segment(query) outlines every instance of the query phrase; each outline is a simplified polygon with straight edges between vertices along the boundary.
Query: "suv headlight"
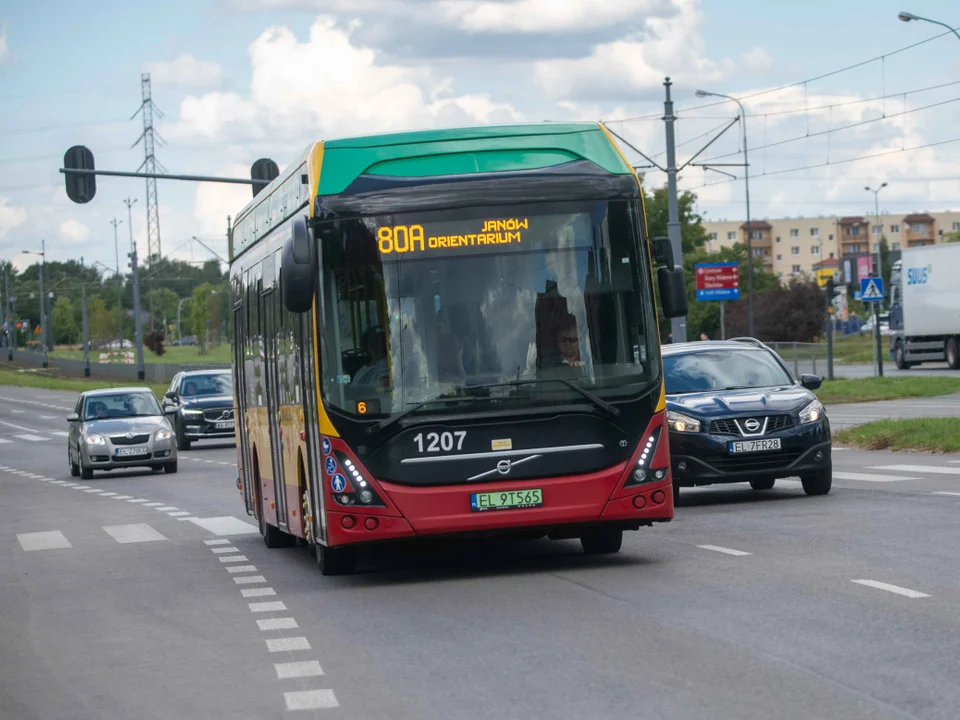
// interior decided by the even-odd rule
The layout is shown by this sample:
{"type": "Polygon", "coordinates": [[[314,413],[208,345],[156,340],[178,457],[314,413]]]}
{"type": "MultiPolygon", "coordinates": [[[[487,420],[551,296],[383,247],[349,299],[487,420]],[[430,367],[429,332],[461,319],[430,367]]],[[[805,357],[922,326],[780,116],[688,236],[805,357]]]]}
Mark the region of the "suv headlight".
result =
{"type": "Polygon", "coordinates": [[[668,410],[666,415],[668,427],[672,431],[684,433],[695,433],[700,432],[701,426],[700,421],[696,419],[678,412],[668,410]]]}
{"type": "Polygon", "coordinates": [[[169,440],[172,436],[172,432],[167,429],[161,429],[156,432],[155,436],[156,440],[162,441],[163,440],[169,440]]]}
{"type": "Polygon", "coordinates": [[[819,421],[825,414],[824,408],[819,400],[814,400],[800,411],[799,416],[801,424],[807,424],[819,421]]]}
{"type": "Polygon", "coordinates": [[[204,411],[197,409],[184,409],[181,411],[184,415],[197,416],[202,415],[204,411]]]}
{"type": "Polygon", "coordinates": [[[95,434],[85,436],[84,441],[89,445],[105,445],[106,443],[104,436],[95,434]]]}

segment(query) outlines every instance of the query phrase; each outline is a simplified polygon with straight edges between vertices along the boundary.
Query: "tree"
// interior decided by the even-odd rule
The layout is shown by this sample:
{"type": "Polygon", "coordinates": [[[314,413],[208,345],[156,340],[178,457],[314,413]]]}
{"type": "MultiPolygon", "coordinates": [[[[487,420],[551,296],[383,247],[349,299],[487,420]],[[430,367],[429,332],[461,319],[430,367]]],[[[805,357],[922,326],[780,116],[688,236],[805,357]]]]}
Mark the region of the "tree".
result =
{"type": "MultiPolygon", "coordinates": [[[[703,247],[707,238],[706,232],[702,226],[702,218],[695,210],[697,195],[686,190],[678,196],[678,211],[681,230],[682,251],[685,256],[703,247]]],[[[645,210],[648,234],[651,237],[668,236],[668,223],[669,219],[667,186],[654,189],[653,193],[645,193],[645,210]]]]}
{"type": "Polygon", "coordinates": [[[59,295],[54,304],[51,315],[52,325],[54,336],[53,340],[57,344],[76,344],[80,332],[76,318],[77,310],[73,302],[67,297],[59,295]]]}
{"type": "Polygon", "coordinates": [[[110,337],[111,329],[117,326],[111,325],[109,312],[102,297],[98,296],[88,297],[88,310],[89,332],[92,346],[101,344],[110,337]]]}
{"type": "Polygon", "coordinates": [[[157,329],[149,333],[144,340],[144,345],[155,354],[158,356],[162,356],[165,352],[164,341],[165,338],[163,333],[157,329]]]}
{"type": "Polygon", "coordinates": [[[206,354],[208,337],[207,333],[209,325],[209,302],[212,298],[213,287],[208,283],[204,283],[193,289],[193,299],[190,305],[190,313],[192,330],[197,339],[200,354],[206,354]]]}
{"type": "MultiPolygon", "coordinates": [[[[755,307],[755,325],[757,337],[767,341],[800,342],[815,342],[824,332],[826,305],[825,293],[818,285],[815,279],[804,276],[794,276],[788,282],[765,290],[758,295],[755,307]]],[[[748,331],[747,306],[745,300],[731,305],[726,314],[728,336],[744,336],[748,331]]]]}
{"type": "Polygon", "coordinates": [[[947,243],[960,242],[960,230],[948,234],[944,238],[944,242],[947,243]]]}

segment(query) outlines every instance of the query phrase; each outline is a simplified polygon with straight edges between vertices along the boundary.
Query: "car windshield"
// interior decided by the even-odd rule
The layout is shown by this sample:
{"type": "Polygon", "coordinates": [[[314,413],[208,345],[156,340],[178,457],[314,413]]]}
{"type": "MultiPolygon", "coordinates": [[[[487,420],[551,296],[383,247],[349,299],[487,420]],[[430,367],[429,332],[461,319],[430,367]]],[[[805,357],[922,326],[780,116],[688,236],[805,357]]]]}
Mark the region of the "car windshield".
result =
{"type": "Polygon", "coordinates": [[[623,397],[649,387],[659,376],[657,341],[649,274],[641,247],[637,206],[629,202],[592,201],[459,209],[373,217],[341,222],[337,234],[326,233],[323,258],[325,299],[323,385],[327,402],[350,414],[387,416],[442,399],[459,399],[454,403],[430,404],[429,412],[487,403],[583,402],[571,382],[601,397],[623,397]]]}
{"type": "Polygon", "coordinates": [[[768,350],[758,349],[718,348],[685,353],[680,353],[664,356],[663,361],[667,394],[676,394],[717,391],[728,389],[755,388],[790,385],[794,381],[768,350]]]}
{"type": "Polygon", "coordinates": [[[84,420],[88,421],[106,419],[114,419],[163,415],[160,406],[153,394],[148,392],[132,392],[128,393],[102,394],[87,398],[84,409],[84,420]]]}
{"type": "Polygon", "coordinates": [[[184,378],[182,383],[181,396],[186,397],[219,396],[232,395],[232,375],[225,373],[203,375],[190,375],[184,378]]]}

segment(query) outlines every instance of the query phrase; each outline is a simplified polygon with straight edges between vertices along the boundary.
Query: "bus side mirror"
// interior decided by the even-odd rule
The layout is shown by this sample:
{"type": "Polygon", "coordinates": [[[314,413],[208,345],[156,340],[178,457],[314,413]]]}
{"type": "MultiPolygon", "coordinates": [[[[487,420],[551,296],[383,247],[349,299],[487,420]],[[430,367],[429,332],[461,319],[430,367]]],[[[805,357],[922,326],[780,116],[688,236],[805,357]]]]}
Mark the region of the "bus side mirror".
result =
{"type": "Polygon", "coordinates": [[[674,258],[672,246],[668,237],[656,237],[652,239],[652,245],[651,252],[654,262],[672,269],[674,266],[674,258]]]}
{"type": "Polygon", "coordinates": [[[291,235],[285,242],[282,253],[281,266],[284,305],[291,313],[304,313],[312,307],[317,269],[317,248],[315,238],[304,216],[293,219],[291,235]]]}
{"type": "Polygon", "coordinates": [[[660,267],[657,272],[660,295],[661,306],[664,316],[669,319],[686,316],[688,312],[687,296],[682,268],[676,267],[669,269],[665,267],[660,267]]]}

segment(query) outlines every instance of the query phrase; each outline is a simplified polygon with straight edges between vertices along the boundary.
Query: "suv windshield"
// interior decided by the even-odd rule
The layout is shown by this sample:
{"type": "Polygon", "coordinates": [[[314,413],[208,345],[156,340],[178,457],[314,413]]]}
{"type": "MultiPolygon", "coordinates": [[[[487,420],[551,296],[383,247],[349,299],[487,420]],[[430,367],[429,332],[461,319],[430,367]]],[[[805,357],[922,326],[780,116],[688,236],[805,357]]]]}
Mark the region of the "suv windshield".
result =
{"type": "Polygon", "coordinates": [[[473,208],[368,217],[340,222],[336,232],[325,222],[318,232],[323,239],[323,322],[325,341],[322,383],[326,401],[346,413],[386,417],[438,399],[461,398],[458,402],[429,406],[431,411],[479,403],[584,402],[573,383],[603,398],[620,398],[642,391],[659,378],[658,349],[648,268],[641,244],[636,203],[591,201],[473,208]],[[522,382],[556,379],[562,382],[522,382]]]}
{"type": "Polygon", "coordinates": [[[719,348],[663,356],[666,390],[667,394],[677,394],[715,391],[727,389],[754,388],[791,385],[794,381],[769,351],[758,349],[745,349],[719,348]]]}
{"type": "Polygon", "coordinates": [[[182,380],[181,395],[185,397],[216,396],[232,395],[232,375],[225,373],[204,375],[189,375],[182,380]]]}
{"type": "Polygon", "coordinates": [[[130,393],[103,394],[87,398],[84,410],[84,420],[88,421],[104,419],[113,419],[162,415],[161,409],[153,393],[143,392],[130,393]]]}

